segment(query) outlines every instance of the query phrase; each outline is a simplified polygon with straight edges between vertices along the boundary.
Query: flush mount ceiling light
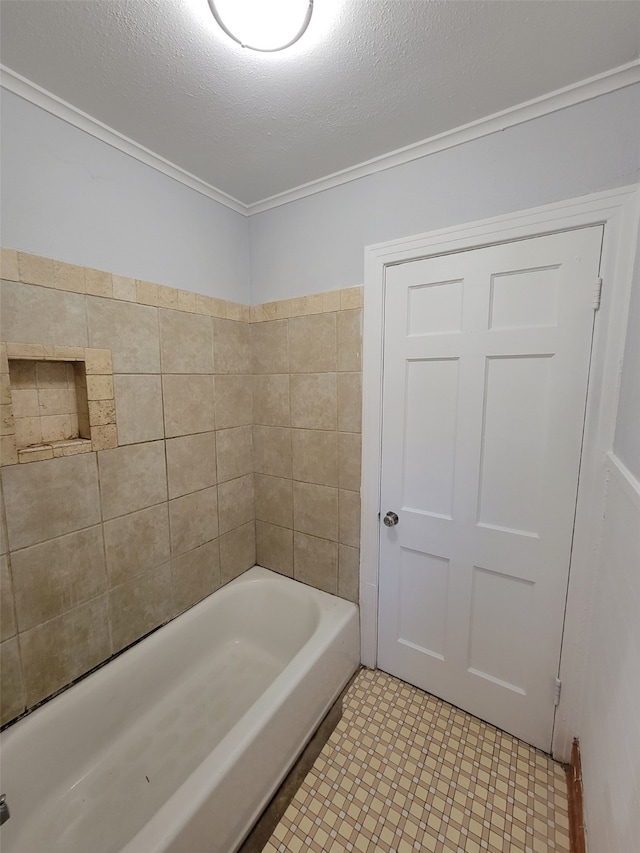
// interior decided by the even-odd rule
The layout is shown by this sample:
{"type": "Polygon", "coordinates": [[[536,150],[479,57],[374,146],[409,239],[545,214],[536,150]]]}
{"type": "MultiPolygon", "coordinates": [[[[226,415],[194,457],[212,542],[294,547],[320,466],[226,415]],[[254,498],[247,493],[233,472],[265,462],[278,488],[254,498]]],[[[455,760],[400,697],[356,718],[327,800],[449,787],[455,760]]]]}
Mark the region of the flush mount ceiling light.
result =
{"type": "Polygon", "coordinates": [[[282,50],[294,44],[304,33],[309,25],[313,8],[313,0],[208,0],[211,10],[220,27],[235,41],[244,47],[261,52],[272,52],[282,50]]]}

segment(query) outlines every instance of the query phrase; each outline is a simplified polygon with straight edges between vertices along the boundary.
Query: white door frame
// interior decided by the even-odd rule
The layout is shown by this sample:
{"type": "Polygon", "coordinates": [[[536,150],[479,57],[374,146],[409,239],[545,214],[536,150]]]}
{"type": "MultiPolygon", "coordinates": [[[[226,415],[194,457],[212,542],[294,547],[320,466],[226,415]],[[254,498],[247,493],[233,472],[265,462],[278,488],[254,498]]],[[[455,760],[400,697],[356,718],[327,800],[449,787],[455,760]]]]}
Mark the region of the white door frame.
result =
{"type": "Polygon", "coordinates": [[[563,686],[554,729],[553,754],[561,760],[569,760],[571,743],[579,725],[582,692],[586,673],[585,639],[588,635],[604,501],[607,453],[612,449],[616,419],[620,370],[622,361],[640,212],[640,185],[633,185],[537,208],[366,247],[364,293],[362,483],[360,590],[362,663],[369,667],[376,667],[377,649],[380,487],[382,424],[382,387],[385,267],[391,264],[598,224],[606,225],[600,274],[603,280],[602,300],[595,327],[574,538],[560,670],[563,686]]]}

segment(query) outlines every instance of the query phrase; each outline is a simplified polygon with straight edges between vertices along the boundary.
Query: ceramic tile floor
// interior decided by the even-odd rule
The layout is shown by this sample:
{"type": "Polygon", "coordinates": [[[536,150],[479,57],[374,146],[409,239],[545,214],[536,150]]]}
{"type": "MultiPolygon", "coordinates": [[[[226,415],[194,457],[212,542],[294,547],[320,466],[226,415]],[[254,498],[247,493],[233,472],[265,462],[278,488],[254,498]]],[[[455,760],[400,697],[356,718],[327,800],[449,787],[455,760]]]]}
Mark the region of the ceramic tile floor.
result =
{"type": "Polygon", "coordinates": [[[385,673],[362,669],[345,696],[343,716],[265,847],[263,853],[341,853],[346,850],[366,853],[411,853],[415,851],[455,851],[459,853],[496,853],[569,851],[565,769],[546,755],[511,736],[385,673]]]}

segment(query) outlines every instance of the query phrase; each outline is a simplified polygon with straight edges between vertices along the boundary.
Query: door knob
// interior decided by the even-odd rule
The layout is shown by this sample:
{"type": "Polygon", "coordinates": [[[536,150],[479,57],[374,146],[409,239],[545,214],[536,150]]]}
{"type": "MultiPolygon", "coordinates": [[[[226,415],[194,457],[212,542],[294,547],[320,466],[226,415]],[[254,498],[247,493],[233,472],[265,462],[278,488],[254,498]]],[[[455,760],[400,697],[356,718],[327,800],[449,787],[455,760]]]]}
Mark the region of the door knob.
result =
{"type": "Polygon", "coordinates": [[[399,520],[398,515],[392,511],[388,511],[383,519],[383,523],[388,527],[392,527],[398,524],[399,520]]]}

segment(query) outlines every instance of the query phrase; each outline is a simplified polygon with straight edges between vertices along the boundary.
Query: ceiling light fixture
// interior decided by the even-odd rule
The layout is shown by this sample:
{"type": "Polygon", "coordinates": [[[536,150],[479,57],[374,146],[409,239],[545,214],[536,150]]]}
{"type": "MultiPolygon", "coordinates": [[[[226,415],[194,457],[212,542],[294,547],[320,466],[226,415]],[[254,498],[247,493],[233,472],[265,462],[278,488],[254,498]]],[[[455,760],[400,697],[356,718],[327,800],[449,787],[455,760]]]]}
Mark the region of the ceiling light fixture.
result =
{"type": "Polygon", "coordinates": [[[313,9],[313,0],[209,0],[211,11],[217,22],[227,35],[243,47],[262,52],[275,52],[291,46],[303,35],[309,24],[313,9]]]}

